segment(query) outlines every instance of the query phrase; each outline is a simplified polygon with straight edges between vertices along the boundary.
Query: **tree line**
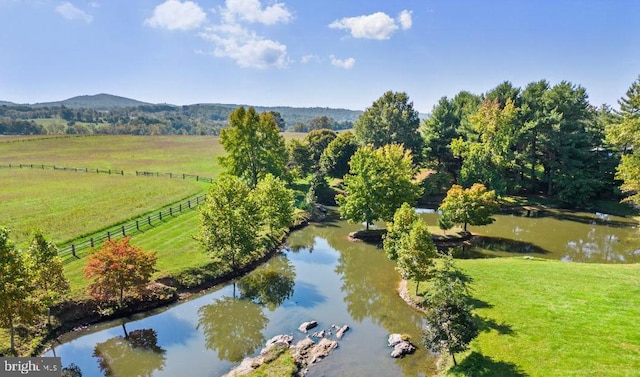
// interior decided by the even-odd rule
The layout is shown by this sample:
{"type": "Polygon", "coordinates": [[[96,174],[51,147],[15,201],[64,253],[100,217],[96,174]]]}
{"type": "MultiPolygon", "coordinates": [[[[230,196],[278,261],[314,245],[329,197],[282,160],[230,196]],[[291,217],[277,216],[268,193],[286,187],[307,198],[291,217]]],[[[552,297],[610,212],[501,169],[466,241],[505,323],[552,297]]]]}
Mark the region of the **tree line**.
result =
{"type": "MultiPolygon", "coordinates": [[[[134,107],[119,107],[107,109],[78,108],[63,105],[54,106],[0,105],[0,134],[13,135],[60,134],[112,134],[155,135],[219,135],[220,131],[228,125],[228,117],[235,108],[231,106],[199,104],[182,106],[162,105],[142,105],[134,107]]],[[[272,113],[281,131],[307,132],[316,129],[326,128],[338,130],[350,128],[354,125],[351,119],[359,112],[339,109],[303,108],[283,108],[267,111],[272,113]]]]}

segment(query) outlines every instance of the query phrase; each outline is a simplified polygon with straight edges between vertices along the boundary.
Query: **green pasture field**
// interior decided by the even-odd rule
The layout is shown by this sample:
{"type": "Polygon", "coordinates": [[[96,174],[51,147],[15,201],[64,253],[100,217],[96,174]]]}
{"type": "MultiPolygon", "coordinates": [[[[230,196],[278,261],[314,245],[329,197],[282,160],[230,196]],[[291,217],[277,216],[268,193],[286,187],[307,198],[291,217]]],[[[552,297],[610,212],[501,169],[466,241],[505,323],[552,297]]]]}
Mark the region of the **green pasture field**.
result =
{"type": "Polygon", "coordinates": [[[25,247],[32,236],[32,230],[40,229],[46,237],[59,244],[82,235],[100,230],[107,226],[147,213],[165,205],[205,191],[208,185],[194,180],[171,179],[167,177],[141,177],[49,170],[13,169],[0,169],[0,225],[6,226],[12,230],[11,239],[21,247],[25,247]]]}
{"type": "MultiPolygon", "coordinates": [[[[175,217],[165,217],[162,223],[131,237],[131,244],[141,248],[146,251],[157,251],[157,262],[156,267],[158,271],[154,274],[153,279],[174,275],[186,269],[203,266],[211,261],[210,257],[199,249],[199,244],[193,237],[198,233],[200,223],[198,210],[192,210],[175,217]]],[[[69,279],[71,287],[71,298],[80,298],[87,297],[86,290],[89,281],[84,278],[83,270],[87,260],[86,255],[79,259],[72,259],[64,265],[65,269],[65,276],[69,279]]]]}
{"type": "Polygon", "coordinates": [[[224,153],[224,149],[218,141],[218,137],[210,136],[141,136],[120,135],[116,136],[96,136],[50,137],[15,139],[17,138],[0,138],[0,164],[41,164],[75,168],[104,169],[124,170],[126,174],[135,174],[135,170],[168,173],[179,173],[213,177],[217,176],[221,170],[216,157],[224,153]]]}
{"type": "Polygon", "coordinates": [[[530,260],[519,258],[496,258],[492,259],[460,260],[455,261],[473,281],[471,293],[474,298],[475,313],[480,317],[483,330],[477,339],[472,342],[470,352],[457,357],[459,365],[448,372],[452,376],[636,376],[640,370],[640,334],[637,323],[640,313],[640,265],[586,264],[544,260],[530,260]]]}

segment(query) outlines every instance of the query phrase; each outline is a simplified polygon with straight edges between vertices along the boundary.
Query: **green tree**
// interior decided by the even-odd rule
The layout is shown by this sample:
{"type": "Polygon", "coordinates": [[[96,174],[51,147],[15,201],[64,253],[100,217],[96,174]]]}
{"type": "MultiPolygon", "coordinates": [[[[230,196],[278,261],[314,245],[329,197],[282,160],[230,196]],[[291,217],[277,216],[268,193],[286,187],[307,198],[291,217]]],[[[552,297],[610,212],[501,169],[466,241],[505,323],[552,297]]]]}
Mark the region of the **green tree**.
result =
{"type": "Polygon", "coordinates": [[[40,231],[36,231],[32,242],[29,248],[29,253],[34,263],[34,281],[37,291],[39,300],[47,309],[47,323],[50,324],[50,307],[58,300],[70,290],[69,282],[64,275],[63,263],[58,254],[58,249],[55,244],[45,239],[40,231]]]}
{"type": "Polygon", "coordinates": [[[197,238],[204,250],[210,254],[214,261],[227,265],[233,270],[237,270],[246,260],[256,253],[259,245],[259,233],[261,226],[260,208],[251,197],[251,190],[247,184],[235,176],[224,176],[212,183],[200,211],[201,217],[201,229],[197,238]]]}
{"type": "Polygon", "coordinates": [[[409,233],[411,228],[416,221],[419,221],[419,218],[412,206],[405,202],[395,212],[392,221],[387,223],[387,230],[383,240],[383,248],[390,259],[395,261],[400,253],[400,249],[402,246],[401,241],[403,236],[409,233]]]}
{"type": "Polygon", "coordinates": [[[466,185],[482,180],[491,188],[502,194],[516,191],[515,178],[519,177],[518,157],[515,152],[515,146],[519,136],[516,122],[517,110],[512,100],[508,98],[503,108],[497,99],[492,101],[485,100],[476,113],[469,117],[473,131],[477,134],[477,138],[464,141],[460,138],[453,141],[450,146],[454,154],[461,157],[463,162],[460,172],[460,183],[466,185]]]}
{"type": "Polygon", "coordinates": [[[390,259],[395,260],[397,264],[397,268],[403,279],[416,281],[416,294],[417,294],[420,282],[429,279],[433,266],[433,259],[437,254],[437,250],[433,241],[427,225],[416,215],[415,211],[408,203],[404,203],[394,214],[393,223],[387,224],[387,233],[384,238],[383,243],[384,249],[390,259]]]}
{"type": "Polygon", "coordinates": [[[287,156],[285,146],[284,138],[279,134],[277,125],[272,114],[266,112],[259,115],[252,106],[247,110],[240,106],[229,115],[229,126],[221,131],[220,141],[228,155],[219,158],[221,164],[230,173],[247,181],[251,187],[255,187],[259,179],[268,173],[272,174],[277,177],[284,178],[286,172],[285,165],[287,156]]]}
{"type": "Polygon", "coordinates": [[[336,123],[334,119],[329,117],[325,115],[323,115],[312,119],[309,123],[308,127],[308,131],[318,130],[323,129],[333,129],[336,123]]]}
{"type": "Polygon", "coordinates": [[[286,168],[293,176],[300,177],[306,177],[311,171],[313,163],[310,154],[309,145],[302,139],[293,138],[286,141],[286,149],[288,158],[286,164],[286,168]]]}
{"type": "Polygon", "coordinates": [[[89,279],[96,278],[88,285],[88,290],[91,296],[98,300],[109,300],[117,297],[120,308],[123,306],[124,292],[134,289],[139,294],[143,293],[153,274],[156,270],[155,265],[157,257],[155,252],[148,252],[130,244],[130,237],[126,237],[120,240],[105,240],[101,248],[89,256],[87,264],[84,269],[85,277],[89,279]]]}
{"type": "Polygon", "coordinates": [[[618,147],[622,154],[621,160],[616,170],[616,179],[622,180],[621,190],[630,195],[624,200],[640,205],[640,152],[638,147],[640,144],[640,75],[626,92],[626,96],[619,99],[620,110],[615,118],[606,129],[606,137],[608,142],[618,147]]]}
{"type": "Polygon", "coordinates": [[[456,366],[455,354],[466,351],[470,342],[478,336],[479,328],[467,303],[469,299],[467,286],[468,278],[454,266],[453,259],[449,254],[436,271],[432,280],[432,287],[426,301],[428,309],[425,317],[426,325],[423,331],[423,340],[426,346],[433,352],[441,352],[446,351],[452,358],[456,366]]]}
{"type": "Polygon", "coordinates": [[[415,159],[419,158],[421,153],[422,144],[418,129],[420,125],[419,113],[413,107],[413,102],[410,102],[407,94],[403,92],[397,92],[387,91],[367,109],[363,113],[354,124],[354,132],[357,139],[361,145],[371,144],[376,148],[389,144],[401,144],[407,149],[412,151],[415,159]]]}
{"type": "Polygon", "coordinates": [[[325,172],[328,176],[336,178],[342,178],[349,170],[349,161],[358,148],[358,144],[354,134],[350,132],[342,132],[333,140],[327,145],[320,158],[320,167],[321,171],[325,172]]]}
{"type": "Polygon", "coordinates": [[[336,132],[330,129],[316,129],[311,131],[306,135],[304,139],[308,146],[309,154],[311,161],[313,170],[318,172],[319,168],[320,159],[322,154],[327,147],[337,136],[336,132]]]}
{"type": "Polygon", "coordinates": [[[293,222],[294,204],[294,200],[293,191],[287,188],[284,182],[268,173],[264,178],[260,180],[248,199],[259,205],[259,213],[260,223],[263,229],[262,236],[268,241],[267,245],[271,247],[280,242],[288,231],[293,222]]]}
{"type": "Polygon", "coordinates": [[[278,127],[279,131],[284,131],[286,128],[286,123],[284,119],[282,117],[280,113],[281,112],[273,111],[269,111],[269,112],[273,117],[275,122],[278,127]]]}
{"type": "Polygon", "coordinates": [[[20,252],[9,238],[10,231],[4,227],[0,227],[0,288],[0,325],[4,328],[8,328],[10,333],[10,348],[12,353],[15,354],[15,326],[19,323],[30,324],[36,319],[39,312],[39,306],[34,294],[35,289],[33,271],[33,262],[27,255],[20,252]]]}
{"type": "Polygon", "coordinates": [[[366,222],[367,231],[370,223],[378,219],[391,220],[396,210],[405,202],[414,202],[421,193],[419,185],[412,180],[415,174],[411,153],[398,144],[390,144],[374,150],[371,144],[358,149],[350,161],[350,173],[344,177],[344,181],[346,194],[336,195],[341,217],[353,222],[366,222]]]}
{"type": "Polygon", "coordinates": [[[486,225],[491,224],[494,220],[491,216],[498,211],[499,206],[496,200],[495,191],[488,191],[484,185],[476,183],[470,189],[464,189],[459,185],[453,185],[440,205],[439,210],[442,214],[441,216],[445,219],[443,223],[464,224],[463,228],[466,233],[468,225],[486,225]]]}

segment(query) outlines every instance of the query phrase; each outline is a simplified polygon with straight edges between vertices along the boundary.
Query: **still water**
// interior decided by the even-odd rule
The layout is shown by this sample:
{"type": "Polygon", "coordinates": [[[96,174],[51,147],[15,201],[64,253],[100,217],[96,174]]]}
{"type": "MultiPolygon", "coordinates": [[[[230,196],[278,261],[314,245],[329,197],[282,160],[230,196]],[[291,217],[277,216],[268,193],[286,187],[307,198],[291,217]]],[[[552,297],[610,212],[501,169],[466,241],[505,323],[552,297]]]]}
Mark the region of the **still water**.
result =
{"type": "MultiPolygon", "coordinates": [[[[370,245],[347,241],[347,234],[360,226],[338,221],[308,227],[292,233],[285,250],[252,273],[232,284],[217,288],[181,304],[141,316],[99,325],[84,331],[64,336],[47,355],[62,356],[63,367],[73,362],[80,367],[84,376],[222,376],[247,356],[254,356],[263,346],[266,340],[277,334],[293,334],[295,342],[305,336],[296,329],[301,322],[312,320],[320,322],[318,329],[347,324],[352,328],[341,341],[339,349],[311,369],[310,376],[425,376],[434,373],[434,358],[421,347],[416,353],[403,359],[392,359],[385,341],[390,333],[407,333],[419,347],[422,322],[421,315],[406,305],[397,295],[398,275],[382,250],[370,245]]],[[[481,235],[479,247],[463,251],[466,257],[530,255],[538,257],[585,262],[640,263],[640,242],[636,236],[636,224],[628,219],[599,214],[568,212],[543,213],[528,213],[529,217],[498,215],[494,224],[483,227],[470,227],[471,232],[481,235]]],[[[421,216],[431,225],[437,224],[437,214],[422,210],[421,216]]]]}

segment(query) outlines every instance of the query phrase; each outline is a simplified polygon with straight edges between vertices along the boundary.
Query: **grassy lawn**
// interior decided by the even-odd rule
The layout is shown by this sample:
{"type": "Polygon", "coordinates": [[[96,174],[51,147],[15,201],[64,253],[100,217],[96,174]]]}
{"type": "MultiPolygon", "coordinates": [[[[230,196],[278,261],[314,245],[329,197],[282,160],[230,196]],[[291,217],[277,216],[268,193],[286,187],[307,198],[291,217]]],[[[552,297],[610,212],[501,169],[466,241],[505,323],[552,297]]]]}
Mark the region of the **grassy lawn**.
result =
{"type": "Polygon", "coordinates": [[[556,261],[529,260],[518,258],[498,258],[493,259],[458,260],[457,264],[473,279],[471,294],[475,297],[475,311],[482,319],[484,329],[471,346],[471,353],[458,357],[459,366],[451,371],[451,375],[496,376],[635,376],[640,370],[640,334],[636,322],[640,315],[640,265],[614,265],[567,263],[556,261]]]}
{"type": "Polygon", "coordinates": [[[160,207],[206,190],[207,185],[190,180],[172,179],[161,177],[144,177],[81,173],[47,170],[15,169],[0,169],[0,202],[2,206],[0,213],[0,224],[12,229],[11,237],[20,247],[30,240],[32,230],[39,227],[46,236],[58,244],[79,236],[148,212],[160,207]]]}
{"type": "Polygon", "coordinates": [[[21,142],[7,142],[11,139],[0,138],[0,164],[44,164],[76,168],[113,169],[133,173],[137,170],[143,171],[181,173],[214,177],[222,170],[215,157],[225,152],[215,136],[138,136],[120,135],[118,136],[94,136],[31,138],[21,142]]]}
{"type": "MultiPolygon", "coordinates": [[[[199,213],[196,209],[175,217],[166,217],[162,224],[157,225],[139,234],[132,236],[130,243],[147,251],[156,251],[158,259],[156,267],[158,271],[153,278],[158,278],[175,274],[188,268],[201,267],[210,262],[210,257],[199,249],[199,244],[192,238],[199,230],[199,213]]],[[[84,278],[83,269],[87,260],[86,255],[79,259],[74,259],[65,264],[65,274],[70,281],[72,290],[71,297],[76,298],[84,297],[88,281],[84,278]]]]}

